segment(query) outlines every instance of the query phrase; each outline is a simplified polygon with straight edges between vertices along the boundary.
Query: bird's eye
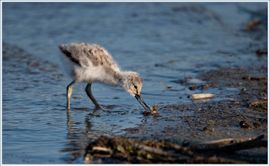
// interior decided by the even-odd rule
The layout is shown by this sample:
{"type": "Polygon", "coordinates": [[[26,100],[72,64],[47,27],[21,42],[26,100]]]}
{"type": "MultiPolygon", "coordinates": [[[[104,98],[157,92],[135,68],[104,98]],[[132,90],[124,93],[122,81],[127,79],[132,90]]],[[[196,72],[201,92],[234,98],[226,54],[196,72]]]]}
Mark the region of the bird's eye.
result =
{"type": "Polygon", "coordinates": [[[134,85],[135,89],[137,89],[137,87],[138,86],[134,85]]]}

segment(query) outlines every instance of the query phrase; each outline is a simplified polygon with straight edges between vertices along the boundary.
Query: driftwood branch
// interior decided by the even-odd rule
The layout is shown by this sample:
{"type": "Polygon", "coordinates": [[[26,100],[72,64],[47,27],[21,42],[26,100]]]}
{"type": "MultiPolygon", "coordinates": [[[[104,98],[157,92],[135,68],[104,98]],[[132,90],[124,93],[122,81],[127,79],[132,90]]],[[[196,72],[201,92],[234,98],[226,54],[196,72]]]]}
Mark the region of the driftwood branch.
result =
{"type": "Polygon", "coordinates": [[[212,152],[219,153],[224,153],[233,152],[241,150],[256,148],[261,147],[267,147],[267,142],[268,141],[264,140],[263,141],[264,135],[260,135],[260,136],[253,138],[244,138],[236,139],[230,138],[218,140],[207,142],[198,146],[198,145],[192,148],[196,151],[206,151],[210,153],[212,152]]]}
{"type": "Polygon", "coordinates": [[[248,163],[250,160],[242,158],[238,159],[233,158],[232,152],[248,149],[260,147],[267,147],[267,141],[262,139],[265,137],[263,135],[253,138],[241,138],[239,139],[229,138],[207,142],[200,144],[196,144],[188,146],[184,146],[176,144],[166,142],[162,141],[141,141],[115,137],[116,138],[101,137],[89,145],[86,150],[85,158],[87,158],[88,162],[92,162],[96,159],[100,159],[100,157],[105,157],[131,163],[248,163]]]}

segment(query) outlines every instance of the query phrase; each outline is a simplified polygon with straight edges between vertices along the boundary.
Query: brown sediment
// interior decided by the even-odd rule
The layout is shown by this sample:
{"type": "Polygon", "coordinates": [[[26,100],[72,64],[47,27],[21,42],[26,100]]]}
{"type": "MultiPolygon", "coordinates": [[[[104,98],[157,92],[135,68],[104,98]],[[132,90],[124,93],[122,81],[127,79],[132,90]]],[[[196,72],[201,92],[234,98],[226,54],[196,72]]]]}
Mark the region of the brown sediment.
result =
{"type": "Polygon", "coordinates": [[[249,105],[249,108],[256,110],[254,111],[267,112],[267,99],[262,99],[260,100],[256,100],[252,101],[249,105]]]}
{"type": "Polygon", "coordinates": [[[252,19],[254,20],[250,20],[246,25],[246,30],[249,31],[255,30],[261,23],[262,25],[262,20],[258,19],[252,19]]]}

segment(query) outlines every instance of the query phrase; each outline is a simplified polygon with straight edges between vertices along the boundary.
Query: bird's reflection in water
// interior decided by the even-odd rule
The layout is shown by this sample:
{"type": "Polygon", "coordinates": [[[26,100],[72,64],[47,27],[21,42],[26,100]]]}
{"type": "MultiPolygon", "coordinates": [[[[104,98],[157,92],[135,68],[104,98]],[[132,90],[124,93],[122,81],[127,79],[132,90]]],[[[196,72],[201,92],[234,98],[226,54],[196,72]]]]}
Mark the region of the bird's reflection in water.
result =
{"type": "Polygon", "coordinates": [[[85,120],[83,125],[80,125],[80,123],[74,122],[72,118],[72,110],[68,110],[66,111],[67,117],[67,124],[66,122],[67,128],[67,142],[63,150],[60,151],[67,153],[66,154],[64,158],[63,158],[65,162],[70,163],[82,163],[83,161],[83,157],[85,150],[85,148],[89,142],[88,132],[89,133],[90,133],[91,127],[89,116],[86,115],[85,120]]]}

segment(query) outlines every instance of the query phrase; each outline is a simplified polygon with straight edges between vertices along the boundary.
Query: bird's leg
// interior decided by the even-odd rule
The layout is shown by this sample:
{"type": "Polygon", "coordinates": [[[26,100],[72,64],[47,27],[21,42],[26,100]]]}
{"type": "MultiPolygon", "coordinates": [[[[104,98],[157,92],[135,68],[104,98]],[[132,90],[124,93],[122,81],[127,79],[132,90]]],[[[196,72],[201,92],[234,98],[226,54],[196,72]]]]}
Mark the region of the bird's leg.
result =
{"type": "Polygon", "coordinates": [[[67,95],[66,93],[67,97],[67,109],[70,110],[70,100],[72,93],[72,86],[75,82],[75,80],[73,80],[67,87],[67,95]]]}
{"type": "Polygon", "coordinates": [[[88,96],[95,105],[95,110],[102,109],[102,108],[98,103],[94,97],[92,93],[91,87],[92,83],[88,83],[85,89],[86,92],[88,96]]]}

